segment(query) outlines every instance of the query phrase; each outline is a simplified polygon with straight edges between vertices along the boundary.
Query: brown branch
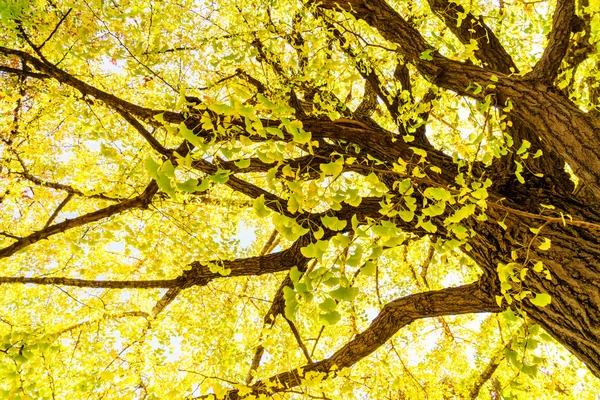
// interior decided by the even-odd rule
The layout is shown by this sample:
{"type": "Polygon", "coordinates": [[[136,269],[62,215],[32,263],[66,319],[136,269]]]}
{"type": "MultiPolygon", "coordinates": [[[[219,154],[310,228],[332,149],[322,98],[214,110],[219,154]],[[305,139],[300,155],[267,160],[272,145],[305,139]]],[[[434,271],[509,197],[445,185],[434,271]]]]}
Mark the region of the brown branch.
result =
{"type": "Polygon", "coordinates": [[[110,289],[139,289],[162,288],[171,288],[181,283],[178,279],[160,280],[89,280],[61,277],[0,277],[0,284],[24,284],[47,285],[52,285],[71,286],[85,288],[110,289]]]}
{"type": "MultiPolygon", "coordinates": [[[[170,288],[159,300],[154,306],[151,314],[155,317],[161,312],[180,294],[183,289],[185,282],[182,282],[182,284],[176,287],[170,288]]],[[[274,230],[267,242],[263,248],[259,255],[262,256],[270,252],[277,242],[277,232],[278,231],[274,230]]]]}
{"type": "Polygon", "coordinates": [[[68,202],[72,199],[73,195],[72,193],[68,193],[66,197],[57,207],[51,215],[48,220],[44,226],[44,228],[47,228],[54,220],[58,215],[62,209],[66,206],[68,202]]]}
{"type": "Polygon", "coordinates": [[[408,61],[414,64],[418,71],[438,86],[477,100],[485,100],[486,96],[494,96],[496,104],[503,106],[510,100],[514,106],[511,115],[527,128],[536,133],[544,143],[564,156],[564,160],[572,167],[573,171],[589,188],[596,197],[600,199],[600,148],[589,145],[596,142],[597,134],[600,129],[600,122],[581,110],[551,86],[539,80],[528,81],[450,59],[441,55],[425,40],[421,34],[408,23],[388,4],[383,0],[354,0],[350,2],[329,0],[319,3],[322,7],[335,9],[341,7],[378,30],[384,38],[398,44],[402,52],[408,61]],[[474,94],[472,83],[477,82],[484,87],[492,80],[496,82],[495,87],[474,94]]]}
{"type": "Polygon", "coordinates": [[[512,341],[510,341],[505,345],[503,346],[494,353],[491,357],[489,362],[481,373],[478,375],[473,384],[473,386],[469,392],[469,398],[473,400],[477,399],[480,391],[483,386],[493,375],[496,370],[504,359],[504,350],[511,348],[512,341]]]}
{"type": "Polygon", "coordinates": [[[194,286],[203,286],[214,279],[236,276],[255,276],[274,273],[284,271],[288,271],[293,267],[297,267],[300,271],[304,270],[309,259],[305,257],[301,254],[300,249],[310,243],[312,236],[310,233],[301,237],[297,240],[288,248],[279,252],[265,255],[231,260],[217,260],[206,262],[202,262],[196,261],[190,264],[191,269],[184,271],[179,279],[183,282],[183,288],[194,286]],[[214,272],[209,268],[208,264],[212,264],[214,272]]]}
{"type": "Polygon", "coordinates": [[[51,77],[47,74],[37,73],[20,69],[12,68],[4,66],[0,66],[0,72],[4,72],[18,75],[27,77],[31,77],[41,79],[47,79],[51,77]]]}
{"type": "Polygon", "coordinates": [[[31,174],[26,170],[23,172],[13,172],[20,176],[37,185],[42,186],[53,189],[60,190],[72,195],[76,195],[82,197],[90,198],[94,198],[111,201],[122,201],[125,199],[121,198],[108,196],[102,193],[90,194],[85,194],[80,190],[72,187],[72,186],[56,182],[45,181],[31,174]]]}
{"type": "MultiPolygon", "coordinates": [[[[474,52],[475,57],[480,60],[485,67],[506,74],[517,73],[518,69],[509,55],[494,33],[484,22],[482,17],[477,18],[470,13],[465,13],[465,9],[456,3],[445,0],[428,0],[430,7],[439,17],[443,19],[446,25],[465,46],[475,39],[479,47],[474,52]],[[459,14],[462,18],[462,23],[458,24],[459,14]]],[[[528,140],[533,147],[543,149],[544,157],[536,159],[529,158],[526,162],[532,170],[541,170],[547,175],[553,175],[560,182],[568,182],[563,172],[564,161],[554,150],[540,142],[539,137],[533,130],[523,128],[522,123],[513,120],[514,126],[507,128],[515,144],[515,149],[519,148],[524,140],[528,140]]],[[[493,161],[493,169],[496,176],[504,176],[507,180],[514,179],[514,156],[511,154],[493,161]]],[[[565,188],[566,193],[571,188],[565,188]]],[[[530,180],[537,180],[533,176],[530,180]]]]}
{"type": "Polygon", "coordinates": [[[578,18],[575,14],[575,0],[557,0],[556,8],[554,14],[552,28],[548,38],[548,43],[541,58],[534,67],[525,77],[529,79],[538,79],[546,82],[552,84],[558,73],[561,63],[567,52],[569,46],[570,34],[572,30],[574,21],[578,18]]]}
{"type": "MultiPolygon", "coordinates": [[[[293,284],[290,277],[289,272],[280,285],[275,294],[271,305],[268,311],[263,318],[263,328],[267,326],[274,326],[276,319],[276,317],[284,312],[284,300],[283,291],[285,287],[292,287],[293,284]]],[[[255,351],[246,379],[246,384],[250,384],[253,378],[254,374],[259,368],[265,348],[260,343],[255,351]]]]}
{"type": "MultiPolygon", "coordinates": [[[[231,175],[225,183],[229,187],[234,190],[255,199],[263,195],[265,199],[265,206],[273,210],[289,217],[295,218],[296,216],[288,211],[287,201],[253,184],[231,175]]],[[[211,174],[215,174],[219,168],[214,164],[202,159],[193,162],[192,167],[210,175],[211,174]]]]}
{"type": "Polygon", "coordinates": [[[154,110],[137,105],[101,90],[78,79],[64,71],[56,67],[42,56],[39,59],[26,52],[0,46],[0,53],[9,56],[16,56],[29,63],[37,69],[59,81],[79,91],[84,95],[92,96],[102,101],[109,106],[122,109],[143,119],[152,121],[152,119],[155,115],[162,114],[165,120],[172,123],[179,123],[185,120],[183,114],[168,111],[154,110]]]}
{"type": "Polygon", "coordinates": [[[49,337],[57,338],[65,333],[69,332],[82,327],[88,325],[107,319],[118,319],[128,317],[141,317],[147,319],[151,316],[147,313],[142,311],[128,311],[120,313],[112,314],[107,314],[103,315],[99,318],[78,323],[65,328],[57,332],[48,334],[49,337]]]}
{"type": "Polygon", "coordinates": [[[128,112],[120,108],[116,108],[117,112],[133,127],[137,130],[140,134],[149,144],[155,151],[169,158],[172,154],[172,150],[167,149],[136,119],[128,112]]]}
{"type": "Polygon", "coordinates": [[[143,193],[133,198],[80,216],[72,219],[67,219],[64,221],[39,230],[19,239],[12,244],[0,250],[0,258],[8,257],[20,250],[30,245],[38,242],[56,234],[100,220],[123,212],[130,209],[147,207],[158,190],[157,182],[153,181],[146,187],[143,193]]]}
{"type": "MultiPolygon", "coordinates": [[[[380,313],[373,321],[369,327],[337,351],[329,358],[302,366],[258,382],[252,386],[252,394],[256,395],[280,392],[302,384],[302,376],[299,371],[305,374],[309,372],[322,372],[328,375],[332,373],[332,369],[339,370],[350,367],[376,350],[385,343],[400,329],[419,319],[447,315],[488,312],[498,312],[502,310],[495,302],[493,294],[483,287],[481,281],[457,287],[415,294],[398,299],[386,304],[380,313]]],[[[236,400],[241,398],[237,389],[229,391],[225,399],[236,400]]]]}
{"type": "Polygon", "coordinates": [[[56,25],[52,32],[50,34],[37,48],[38,51],[42,49],[47,42],[51,39],[58,30],[61,25],[66,19],[68,17],[72,10],[72,8],[68,8],[70,9],[64,14],[56,25]]]}
{"type": "Polygon", "coordinates": [[[301,349],[306,359],[309,364],[313,363],[312,359],[305,344],[304,344],[302,340],[299,332],[293,321],[292,321],[287,318],[285,318],[289,326],[298,345],[301,349]]]}
{"type": "Polygon", "coordinates": [[[183,289],[181,285],[181,281],[179,279],[178,283],[180,283],[176,286],[169,288],[165,294],[159,299],[155,305],[152,310],[152,316],[155,317],[163,311],[170,303],[174,301],[176,297],[180,294],[183,289]]]}
{"type": "MultiPolygon", "coordinates": [[[[347,55],[353,59],[356,64],[356,69],[367,83],[365,85],[365,97],[367,94],[368,86],[375,92],[378,98],[382,100],[393,120],[401,131],[401,134],[406,135],[404,128],[399,122],[401,118],[398,109],[398,104],[390,100],[390,95],[385,85],[381,81],[372,65],[367,60],[358,57],[360,54],[358,50],[354,49],[339,29],[337,29],[333,23],[329,21],[323,13],[317,11],[317,15],[322,19],[328,28],[339,43],[341,48],[347,55]]],[[[359,107],[355,112],[360,117],[359,107]]]]}
{"type": "Polygon", "coordinates": [[[484,22],[482,17],[477,18],[469,12],[465,14],[465,8],[457,3],[446,0],[428,0],[431,10],[443,20],[445,24],[464,45],[470,44],[471,39],[478,41],[478,49],[474,51],[474,55],[486,66],[494,70],[507,74],[512,72],[516,73],[518,70],[511,57],[507,52],[494,33],[484,22]],[[462,17],[462,22],[459,27],[458,21],[459,13],[462,17]]]}

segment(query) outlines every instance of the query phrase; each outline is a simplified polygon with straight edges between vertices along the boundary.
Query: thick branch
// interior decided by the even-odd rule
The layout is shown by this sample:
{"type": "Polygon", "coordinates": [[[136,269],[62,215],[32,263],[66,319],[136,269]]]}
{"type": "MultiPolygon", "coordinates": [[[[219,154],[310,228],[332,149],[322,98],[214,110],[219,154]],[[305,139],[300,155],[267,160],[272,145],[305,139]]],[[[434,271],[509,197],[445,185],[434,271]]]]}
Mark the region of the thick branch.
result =
{"type": "Polygon", "coordinates": [[[570,34],[572,29],[572,22],[575,17],[575,0],[557,0],[557,3],[553,19],[552,29],[549,35],[548,43],[541,58],[534,67],[532,71],[525,76],[531,79],[539,79],[551,84],[557,76],[561,63],[567,52],[569,45],[570,34]]]}
{"type": "Polygon", "coordinates": [[[478,42],[478,47],[473,54],[485,65],[494,70],[507,74],[518,71],[514,62],[494,33],[484,22],[482,17],[477,18],[469,12],[465,14],[465,9],[459,4],[445,0],[428,0],[431,10],[441,18],[442,18],[446,25],[463,44],[468,45],[472,39],[478,42]],[[463,22],[458,25],[459,14],[463,22]]]}
{"type": "Polygon", "coordinates": [[[512,114],[525,127],[537,133],[544,144],[556,150],[572,168],[575,174],[587,185],[597,198],[600,198],[600,148],[597,144],[597,133],[600,129],[600,122],[581,110],[552,87],[540,81],[526,81],[446,58],[434,50],[417,31],[383,0],[374,0],[367,2],[355,0],[350,3],[331,1],[324,1],[323,6],[333,8],[340,6],[377,29],[384,38],[400,45],[401,51],[410,62],[414,64],[421,74],[433,81],[438,86],[478,100],[485,100],[486,95],[495,95],[496,104],[504,106],[510,100],[514,107],[512,114]],[[496,87],[476,94],[471,89],[474,82],[486,87],[492,80],[492,74],[498,79],[496,87]],[[420,57],[427,50],[430,60],[425,60],[420,57]]]}
{"type": "MultiPolygon", "coordinates": [[[[336,370],[352,366],[372,353],[385,343],[400,329],[419,319],[440,316],[487,312],[498,312],[502,310],[496,305],[493,294],[487,293],[480,285],[480,281],[463,286],[415,294],[395,300],[387,304],[373,321],[370,326],[327,359],[302,366],[302,367],[276,375],[252,385],[253,394],[257,395],[283,391],[302,384],[302,377],[299,372],[323,372],[329,375],[335,365],[336,370]]],[[[228,400],[238,400],[240,396],[237,390],[233,390],[228,393],[228,400]]]]}

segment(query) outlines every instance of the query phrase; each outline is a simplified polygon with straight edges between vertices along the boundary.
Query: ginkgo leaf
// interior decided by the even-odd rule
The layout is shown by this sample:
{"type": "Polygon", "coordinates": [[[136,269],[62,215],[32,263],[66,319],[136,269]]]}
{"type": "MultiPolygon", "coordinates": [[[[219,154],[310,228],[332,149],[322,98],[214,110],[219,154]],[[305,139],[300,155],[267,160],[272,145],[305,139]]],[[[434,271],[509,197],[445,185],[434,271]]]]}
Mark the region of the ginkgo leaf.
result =
{"type": "Polygon", "coordinates": [[[551,303],[551,296],[547,294],[543,293],[538,293],[540,294],[536,294],[534,298],[530,299],[531,303],[539,307],[544,307],[549,304],[551,303]]]}

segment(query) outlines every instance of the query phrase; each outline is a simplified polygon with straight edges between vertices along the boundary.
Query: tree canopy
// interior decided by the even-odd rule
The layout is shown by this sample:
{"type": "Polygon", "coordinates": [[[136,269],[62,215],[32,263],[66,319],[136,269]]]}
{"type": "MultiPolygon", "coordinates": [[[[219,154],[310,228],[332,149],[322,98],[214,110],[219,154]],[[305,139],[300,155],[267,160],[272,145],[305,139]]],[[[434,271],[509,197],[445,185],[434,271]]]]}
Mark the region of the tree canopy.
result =
{"type": "Polygon", "coordinates": [[[15,399],[313,398],[318,399],[556,398],[593,399],[600,390],[600,71],[599,1],[299,0],[0,0],[0,260],[0,396],[15,399]]]}

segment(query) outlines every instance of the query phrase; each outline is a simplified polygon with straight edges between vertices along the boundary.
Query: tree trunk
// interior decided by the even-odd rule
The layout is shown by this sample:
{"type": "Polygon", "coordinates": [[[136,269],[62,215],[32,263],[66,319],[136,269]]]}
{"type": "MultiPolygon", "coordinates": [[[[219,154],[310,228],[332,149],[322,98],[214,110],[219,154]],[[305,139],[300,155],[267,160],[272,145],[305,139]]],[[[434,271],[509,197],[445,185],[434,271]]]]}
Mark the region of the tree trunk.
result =
{"type": "MultiPolygon", "coordinates": [[[[493,209],[488,211],[489,221],[485,223],[473,223],[471,227],[477,232],[477,236],[469,242],[473,248],[468,253],[488,275],[497,277],[499,263],[516,263],[516,270],[524,266],[528,269],[521,290],[530,290],[534,293],[548,293],[551,297],[551,304],[544,307],[534,306],[528,299],[522,302],[523,310],[537,323],[587,365],[594,375],[600,377],[600,231],[598,227],[565,225],[561,221],[549,222],[508,213],[493,209]],[[546,279],[545,273],[535,272],[532,267],[539,260],[550,272],[551,280],[546,279]],[[540,249],[544,237],[550,239],[551,247],[547,250],[540,249]],[[529,230],[542,227],[537,236],[529,230]],[[505,231],[496,221],[503,221],[507,227],[505,231]]],[[[553,215],[565,214],[565,220],[569,221],[568,214],[575,220],[600,223],[600,212],[580,204],[575,198],[561,198],[557,196],[540,200],[533,189],[512,197],[535,199],[528,208],[532,212],[538,204],[554,205],[553,215]]],[[[524,207],[513,203],[510,207],[516,209],[524,207]]]]}

